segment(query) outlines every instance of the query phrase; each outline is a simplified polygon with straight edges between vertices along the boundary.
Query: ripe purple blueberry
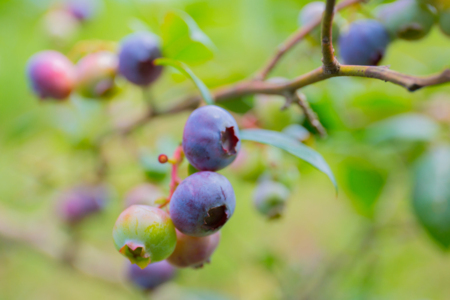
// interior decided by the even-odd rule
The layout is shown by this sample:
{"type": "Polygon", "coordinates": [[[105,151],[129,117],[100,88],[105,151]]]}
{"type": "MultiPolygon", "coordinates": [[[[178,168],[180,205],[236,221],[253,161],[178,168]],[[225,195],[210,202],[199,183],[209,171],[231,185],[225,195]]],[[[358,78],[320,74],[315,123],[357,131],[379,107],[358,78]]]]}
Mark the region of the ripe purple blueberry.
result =
{"type": "Polygon", "coordinates": [[[27,72],[28,78],[35,93],[42,99],[51,98],[60,100],[65,99],[70,95],[75,85],[75,72],[74,67],[71,61],[61,53],[54,51],[44,51],[36,54],[31,57],[28,63],[27,72]]]}
{"type": "Polygon", "coordinates": [[[389,34],[380,22],[373,20],[360,20],[351,24],[347,32],[344,32],[341,36],[339,42],[340,54],[345,64],[354,65],[378,65],[384,56],[387,47],[390,42],[389,34]]]}
{"type": "Polygon", "coordinates": [[[114,53],[107,51],[98,52],[89,54],[80,60],[76,67],[76,71],[77,91],[83,96],[93,98],[109,96],[115,88],[115,77],[117,73],[118,63],[118,58],[114,53]]]}
{"type": "Polygon", "coordinates": [[[73,225],[78,223],[87,217],[103,210],[109,197],[109,194],[107,190],[104,186],[95,186],[85,185],[76,187],[62,194],[58,208],[59,214],[66,223],[73,225]]]}
{"type": "Polygon", "coordinates": [[[122,40],[119,56],[119,72],[128,80],[136,85],[147,86],[156,80],[160,75],[162,71],[162,67],[154,64],[154,60],[161,57],[161,51],[157,40],[154,35],[148,32],[138,32],[129,35],[122,40]]]}
{"type": "Polygon", "coordinates": [[[256,187],[253,199],[254,204],[258,211],[270,219],[274,219],[280,217],[284,211],[285,205],[290,193],[288,188],[282,184],[277,182],[272,181],[264,180],[256,187]]]}
{"type": "Polygon", "coordinates": [[[171,264],[177,267],[182,268],[190,267],[197,268],[203,267],[204,263],[209,263],[211,256],[217,247],[219,243],[220,239],[220,232],[217,232],[211,235],[204,237],[194,237],[186,235],[182,233],[177,230],[177,244],[175,249],[171,256],[166,260],[171,264]]]}
{"type": "Polygon", "coordinates": [[[209,105],[197,109],[190,115],[185,125],[182,144],[185,155],[189,162],[197,169],[203,171],[217,171],[227,166],[233,162],[241,146],[239,135],[239,130],[236,122],[232,116],[226,111],[218,106],[209,105]]]}
{"type": "Polygon", "coordinates": [[[146,267],[148,264],[160,261],[165,259],[173,253],[176,243],[176,235],[174,226],[168,214],[164,211],[158,208],[142,205],[133,205],[124,210],[117,219],[113,231],[113,236],[116,249],[130,260],[130,262],[136,264],[142,268],[146,267]]]}
{"type": "Polygon", "coordinates": [[[170,264],[166,260],[154,263],[153,263],[142,269],[139,266],[131,264],[128,265],[127,275],[127,279],[132,283],[138,287],[146,291],[151,291],[174,278],[176,274],[176,269],[170,264]]]}
{"type": "Polygon", "coordinates": [[[137,186],[130,191],[128,193],[125,198],[125,207],[129,207],[133,205],[139,205],[158,206],[157,200],[162,198],[164,196],[161,190],[158,186],[152,184],[146,183],[137,186]]]}
{"type": "Polygon", "coordinates": [[[198,172],[191,175],[181,182],[173,194],[170,204],[170,215],[176,228],[181,232],[187,235],[200,237],[210,235],[216,232],[230,219],[234,212],[236,201],[234,191],[231,184],[224,176],[217,173],[207,172],[198,172]]]}

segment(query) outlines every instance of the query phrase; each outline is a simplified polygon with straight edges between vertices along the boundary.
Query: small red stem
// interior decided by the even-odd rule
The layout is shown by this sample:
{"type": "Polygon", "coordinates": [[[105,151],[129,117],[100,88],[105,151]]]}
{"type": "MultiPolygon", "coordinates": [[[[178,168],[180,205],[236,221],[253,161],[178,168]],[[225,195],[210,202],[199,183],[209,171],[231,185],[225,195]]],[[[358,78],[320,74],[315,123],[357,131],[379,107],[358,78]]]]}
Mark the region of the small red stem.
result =
{"type": "Polygon", "coordinates": [[[174,152],[173,156],[174,157],[168,161],[172,163],[170,189],[169,195],[165,202],[159,206],[159,208],[163,208],[169,204],[174,192],[181,181],[181,180],[178,176],[178,168],[181,163],[182,163],[184,156],[182,146],[178,146],[174,152]]]}

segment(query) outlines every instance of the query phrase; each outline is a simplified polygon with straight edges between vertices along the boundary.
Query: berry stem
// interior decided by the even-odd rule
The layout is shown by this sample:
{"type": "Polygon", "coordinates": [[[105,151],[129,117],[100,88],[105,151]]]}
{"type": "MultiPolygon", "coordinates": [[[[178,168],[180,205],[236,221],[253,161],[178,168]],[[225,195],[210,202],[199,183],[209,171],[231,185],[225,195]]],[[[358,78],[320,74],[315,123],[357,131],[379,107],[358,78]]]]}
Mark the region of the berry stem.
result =
{"type": "Polygon", "coordinates": [[[180,145],[175,150],[172,158],[166,161],[172,164],[171,174],[170,189],[169,195],[165,202],[160,205],[159,208],[163,208],[169,204],[173,194],[181,181],[181,180],[178,175],[178,168],[181,164],[183,161],[184,155],[182,146],[180,145]]]}

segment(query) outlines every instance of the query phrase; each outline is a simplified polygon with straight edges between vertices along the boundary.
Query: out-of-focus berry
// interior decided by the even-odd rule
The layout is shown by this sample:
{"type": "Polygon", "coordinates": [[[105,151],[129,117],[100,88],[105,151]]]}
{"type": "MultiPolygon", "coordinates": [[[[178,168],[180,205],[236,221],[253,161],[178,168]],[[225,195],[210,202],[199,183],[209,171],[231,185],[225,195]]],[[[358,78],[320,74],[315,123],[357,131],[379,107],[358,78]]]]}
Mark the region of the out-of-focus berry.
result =
{"type": "Polygon", "coordinates": [[[387,47],[390,42],[389,35],[384,26],[380,22],[373,20],[360,20],[351,24],[347,31],[342,34],[339,41],[340,56],[345,64],[354,65],[378,65],[384,56],[387,47]]]}
{"type": "Polygon", "coordinates": [[[104,97],[111,95],[115,87],[115,78],[117,73],[118,63],[118,58],[114,53],[107,51],[102,51],[89,54],[79,61],[76,67],[77,90],[82,96],[91,98],[104,97]]]}
{"type": "MultiPolygon", "coordinates": [[[[325,9],[325,2],[315,1],[309,3],[303,7],[299,14],[298,20],[298,24],[303,27],[309,25],[313,22],[319,18],[321,18],[325,9]]],[[[316,27],[308,36],[314,44],[321,45],[321,30],[320,26],[316,27]]],[[[335,21],[333,22],[332,33],[332,39],[336,41],[339,37],[340,30],[336,20],[339,15],[335,15],[335,21]]]]}
{"type": "Polygon", "coordinates": [[[152,184],[146,183],[137,186],[130,191],[128,193],[125,198],[125,207],[129,207],[133,205],[139,205],[158,206],[157,200],[162,198],[164,195],[160,188],[152,184]]]}
{"type": "Polygon", "coordinates": [[[73,225],[81,221],[89,216],[102,211],[106,204],[110,195],[106,187],[95,185],[82,185],[74,188],[63,193],[61,196],[58,209],[60,217],[67,223],[73,225]]]}
{"type": "Polygon", "coordinates": [[[217,173],[207,172],[198,172],[189,176],[178,186],[173,195],[170,204],[170,214],[175,225],[178,230],[187,235],[200,237],[210,235],[218,231],[230,219],[234,212],[236,201],[234,191],[229,181],[223,176],[217,173]]]}
{"type": "Polygon", "coordinates": [[[426,36],[431,30],[436,18],[435,14],[428,5],[419,2],[415,0],[398,0],[392,3],[384,5],[379,9],[378,18],[387,29],[392,38],[398,38],[406,40],[417,40],[426,36]]]}
{"type": "Polygon", "coordinates": [[[133,284],[139,288],[147,291],[151,291],[174,278],[176,274],[176,269],[170,264],[166,260],[154,263],[153,263],[142,269],[138,266],[133,264],[128,264],[127,269],[127,279],[133,284]]]}
{"type": "Polygon", "coordinates": [[[74,67],[71,61],[61,53],[54,51],[43,51],[32,56],[28,62],[27,71],[28,78],[34,92],[42,99],[51,98],[60,100],[65,99],[69,96],[73,89],[75,84],[75,74],[74,67]]]}
{"type": "Polygon", "coordinates": [[[173,253],[176,243],[176,235],[174,226],[168,214],[164,211],[158,208],[142,205],[133,205],[124,210],[117,219],[113,230],[113,236],[116,249],[130,260],[130,262],[136,264],[142,268],[146,267],[149,263],[157,262],[165,259],[173,253]]]}
{"type": "Polygon", "coordinates": [[[67,43],[76,35],[79,29],[79,23],[77,19],[67,11],[62,9],[52,9],[45,14],[43,20],[43,25],[45,32],[49,37],[53,41],[59,44],[65,45],[67,43]]]}
{"type": "Polygon", "coordinates": [[[255,189],[253,200],[255,206],[259,212],[270,219],[277,218],[281,216],[285,208],[286,202],[290,194],[290,192],[288,188],[282,184],[277,182],[266,180],[261,181],[255,189]]]}
{"type": "Polygon", "coordinates": [[[147,86],[156,80],[160,75],[162,71],[162,67],[154,64],[154,60],[161,57],[161,50],[158,41],[155,36],[148,32],[138,32],[129,35],[122,40],[119,56],[119,72],[128,80],[136,85],[147,86]]]}
{"type": "Polygon", "coordinates": [[[99,0],[67,0],[65,4],[65,6],[68,12],[79,21],[85,21],[91,19],[97,12],[99,8],[100,4],[99,0]]]}
{"type": "Polygon", "coordinates": [[[181,268],[190,267],[197,268],[201,267],[206,263],[210,263],[210,258],[213,253],[217,247],[219,243],[220,239],[220,232],[217,232],[211,235],[204,237],[194,237],[186,235],[182,233],[177,230],[177,244],[175,249],[171,256],[167,260],[168,262],[177,267],[181,268]]]}
{"type": "Polygon", "coordinates": [[[203,171],[217,171],[227,166],[233,162],[240,149],[241,143],[239,137],[239,129],[235,120],[227,111],[217,106],[209,105],[197,109],[190,115],[185,125],[182,144],[185,156],[192,165],[197,169],[203,171]]]}

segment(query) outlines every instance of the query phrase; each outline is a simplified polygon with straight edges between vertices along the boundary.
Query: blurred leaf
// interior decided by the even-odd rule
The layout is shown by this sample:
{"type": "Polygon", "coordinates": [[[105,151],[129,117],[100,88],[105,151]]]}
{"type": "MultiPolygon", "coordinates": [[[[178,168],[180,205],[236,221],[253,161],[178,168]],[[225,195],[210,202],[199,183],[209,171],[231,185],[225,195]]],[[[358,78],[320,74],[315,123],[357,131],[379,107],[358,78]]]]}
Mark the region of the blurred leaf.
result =
{"type": "Polygon", "coordinates": [[[214,46],[209,38],[198,26],[191,16],[184,12],[180,11],[178,12],[171,12],[166,15],[161,28],[163,43],[163,51],[165,56],[176,60],[180,60],[189,63],[202,63],[212,58],[214,46]]]}
{"type": "Polygon", "coordinates": [[[191,175],[198,172],[200,171],[197,169],[189,163],[188,166],[188,175],[191,175]]]}
{"type": "Polygon", "coordinates": [[[155,182],[160,182],[164,180],[167,176],[169,172],[170,168],[167,164],[163,164],[159,163],[158,159],[158,155],[154,155],[150,154],[146,153],[148,154],[141,154],[140,159],[141,166],[143,169],[147,179],[150,181],[155,182]]]}
{"type": "Polygon", "coordinates": [[[254,105],[253,101],[253,97],[241,97],[232,100],[221,102],[221,103],[217,105],[220,106],[226,109],[227,110],[240,114],[244,114],[253,108],[254,105]]]}
{"type": "Polygon", "coordinates": [[[419,161],[416,166],[414,176],[413,205],[414,211],[421,224],[435,241],[445,248],[449,248],[450,244],[450,146],[446,145],[435,149],[425,154],[419,161]]]}
{"type": "Polygon", "coordinates": [[[284,150],[307,162],[320,171],[326,174],[332,182],[337,190],[337,183],[333,174],[329,166],[320,154],[311,148],[310,148],[282,133],[273,131],[257,129],[248,129],[240,132],[240,136],[242,140],[246,140],[253,141],[274,146],[284,150]]]}
{"type": "Polygon", "coordinates": [[[369,127],[366,133],[369,140],[375,143],[385,142],[391,140],[416,141],[429,141],[435,138],[439,130],[439,125],[431,119],[423,115],[410,113],[393,117],[376,123],[369,127]]]}
{"type": "Polygon", "coordinates": [[[198,88],[199,89],[202,96],[207,104],[214,104],[214,101],[210,93],[208,88],[206,86],[190,69],[187,65],[181,62],[166,58],[162,58],[155,60],[155,64],[158,65],[164,65],[171,66],[175,68],[182,73],[191,79],[198,88]]]}
{"type": "Polygon", "coordinates": [[[374,212],[375,205],[379,197],[386,182],[386,173],[381,170],[365,159],[352,157],[345,160],[341,168],[342,172],[342,182],[344,183],[343,187],[350,198],[356,210],[363,215],[367,217],[372,217],[374,212]]]}

